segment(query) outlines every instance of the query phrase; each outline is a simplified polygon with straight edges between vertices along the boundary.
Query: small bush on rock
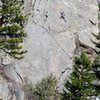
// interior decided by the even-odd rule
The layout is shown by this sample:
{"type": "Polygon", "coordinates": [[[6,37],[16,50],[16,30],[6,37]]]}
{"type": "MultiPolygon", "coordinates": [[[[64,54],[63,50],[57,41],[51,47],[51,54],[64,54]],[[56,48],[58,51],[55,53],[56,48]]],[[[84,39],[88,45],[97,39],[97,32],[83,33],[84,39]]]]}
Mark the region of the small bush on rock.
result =
{"type": "Polygon", "coordinates": [[[34,86],[31,84],[29,84],[25,85],[25,90],[28,100],[61,100],[60,95],[57,90],[56,84],[57,86],[57,81],[55,77],[51,75],[49,76],[48,77],[44,79],[39,83],[34,86]]]}

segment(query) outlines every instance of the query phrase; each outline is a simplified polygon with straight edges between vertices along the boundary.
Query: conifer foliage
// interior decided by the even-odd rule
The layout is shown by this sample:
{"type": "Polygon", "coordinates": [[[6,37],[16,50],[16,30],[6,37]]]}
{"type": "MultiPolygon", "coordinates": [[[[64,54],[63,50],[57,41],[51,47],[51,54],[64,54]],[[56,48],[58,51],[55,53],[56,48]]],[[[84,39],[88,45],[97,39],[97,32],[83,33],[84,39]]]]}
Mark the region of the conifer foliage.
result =
{"type": "Polygon", "coordinates": [[[95,80],[95,78],[96,78],[94,73],[93,72],[91,61],[90,61],[84,52],[82,52],[80,56],[81,57],[76,57],[75,60],[75,64],[74,64],[72,73],[70,75],[69,79],[66,81],[64,87],[65,85],[65,89],[64,89],[62,94],[63,98],[62,100],[91,100],[90,97],[95,96],[96,93],[95,88],[92,84],[93,80],[95,80]]]}
{"type": "Polygon", "coordinates": [[[93,70],[95,74],[97,79],[95,80],[97,81],[95,85],[96,91],[97,89],[99,96],[100,94],[100,55],[98,55],[95,59],[93,63],[93,70]]]}
{"type": "Polygon", "coordinates": [[[59,92],[58,94],[57,85],[57,80],[52,74],[50,75],[42,80],[42,81],[38,83],[34,86],[31,84],[29,84],[29,83],[24,86],[24,90],[27,96],[27,98],[26,96],[27,100],[61,100],[61,96],[59,92]]]}
{"type": "Polygon", "coordinates": [[[97,90],[99,95],[100,95],[100,32],[98,35],[94,35],[98,41],[99,42],[92,42],[95,44],[96,48],[95,50],[96,54],[97,54],[93,63],[93,67],[92,65],[93,69],[93,70],[95,74],[97,79],[97,83],[95,84],[96,90],[97,90]]]}
{"type": "Polygon", "coordinates": [[[1,0],[0,7],[0,49],[1,49],[5,52],[11,56],[15,58],[19,58],[18,59],[23,57],[23,54],[27,51],[23,50],[23,48],[21,44],[22,42],[23,44],[23,40],[26,35],[26,34],[23,29],[24,28],[24,24],[26,20],[26,16],[22,13],[22,10],[24,6],[23,7],[23,2],[19,0],[1,0]]]}

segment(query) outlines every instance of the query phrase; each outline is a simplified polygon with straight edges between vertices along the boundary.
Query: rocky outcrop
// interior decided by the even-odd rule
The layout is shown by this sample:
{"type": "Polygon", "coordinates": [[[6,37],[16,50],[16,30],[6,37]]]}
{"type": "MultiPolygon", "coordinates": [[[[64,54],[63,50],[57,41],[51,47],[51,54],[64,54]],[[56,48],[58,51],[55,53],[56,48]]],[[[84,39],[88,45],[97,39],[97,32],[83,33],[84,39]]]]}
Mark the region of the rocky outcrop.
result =
{"type": "Polygon", "coordinates": [[[27,23],[25,29],[28,34],[28,35],[25,42],[25,46],[28,51],[28,52],[22,62],[20,62],[20,67],[22,72],[24,76],[26,75],[28,79],[30,79],[34,83],[38,81],[43,77],[50,73],[54,73],[58,78],[61,77],[60,80],[62,81],[64,77],[68,74],[68,70],[65,71],[66,68],[70,69],[72,65],[73,54],[76,47],[75,40],[75,35],[77,34],[79,38],[80,41],[90,47],[94,47],[94,46],[90,40],[94,40],[94,35],[93,37],[92,33],[98,34],[98,12],[97,1],[95,0],[83,0],[85,1],[79,0],[74,0],[76,1],[70,0],[25,0],[25,4],[26,4],[25,8],[25,12],[29,15],[29,18],[27,23]],[[65,73],[62,72],[66,71],[65,72],[65,73]]]}
{"type": "MultiPolygon", "coordinates": [[[[91,40],[95,40],[94,36],[91,33],[98,34],[98,12],[97,1],[95,0],[25,0],[25,14],[27,14],[28,18],[28,20],[25,26],[25,31],[27,32],[27,36],[24,43],[25,47],[25,48],[28,52],[25,55],[24,59],[23,59],[19,61],[14,61],[14,63],[6,66],[7,71],[7,75],[15,81],[18,85],[24,83],[25,79],[34,83],[34,84],[41,80],[42,78],[47,76],[48,74],[53,73],[58,78],[60,87],[63,83],[63,80],[68,76],[72,66],[73,55],[77,46],[82,46],[83,43],[88,48],[85,48],[86,51],[90,50],[91,54],[92,52],[92,48],[94,48],[94,46],[91,40]],[[76,45],[76,33],[77,35],[79,40],[79,44],[76,45]]],[[[5,80],[4,82],[2,77],[0,80],[2,81],[0,84],[0,96],[4,99],[2,100],[7,100],[6,98],[9,92],[7,85],[5,80]]],[[[81,50],[84,49],[83,47],[81,47],[81,50]]],[[[23,94],[22,91],[21,94],[23,94]]]]}

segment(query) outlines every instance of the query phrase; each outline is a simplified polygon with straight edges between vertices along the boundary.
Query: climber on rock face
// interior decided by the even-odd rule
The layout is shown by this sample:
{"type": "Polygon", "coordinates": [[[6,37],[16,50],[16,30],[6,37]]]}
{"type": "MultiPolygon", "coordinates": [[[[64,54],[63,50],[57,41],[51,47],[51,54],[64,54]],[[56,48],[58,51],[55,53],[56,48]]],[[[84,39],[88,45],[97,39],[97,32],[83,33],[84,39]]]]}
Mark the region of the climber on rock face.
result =
{"type": "Polygon", "coordinates": [[[64,18],[65,14],[64,12],[61,12],[61,18],[64,18]]]}
{"type": "Polygon", "coordinates": [[[59,12],[61,13],[61,17],[66,23],[65,17],[65,13],[64,12],[59,12]]]}

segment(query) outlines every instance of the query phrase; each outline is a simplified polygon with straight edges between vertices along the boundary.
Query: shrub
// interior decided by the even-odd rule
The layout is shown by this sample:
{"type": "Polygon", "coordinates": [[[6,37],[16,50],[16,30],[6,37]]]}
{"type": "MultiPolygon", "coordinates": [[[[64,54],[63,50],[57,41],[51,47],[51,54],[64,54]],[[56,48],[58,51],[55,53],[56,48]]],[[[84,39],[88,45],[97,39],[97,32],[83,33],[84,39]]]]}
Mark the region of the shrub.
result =
{"type": "Polygon", "coordinates": [[[24,26],[27,18],[26,17],[22,12],[24,5],[22,1],[20,0],[0,0],[1,4],[0,9],[0,49],[4,51],[4,52],[8,54],[12,57],[19,59],[23,58],[23,54],[26,53],[26,50],[24,50],[22,44],[24,40],[25,35],[26,37],[26,32],[24,30],[24,26]]]}
{"type": "Polygon", "coordinates": [[[31,84],[26,84],[24,89],[27,96],[28,100],[61,100],[60,94],[58,93],[56,85],[57,85],[57,81],[55,77],[51,75],[49,76],[48,77],[44,79],[39,83],[34,86],[31,84]]]}
{"type": "Polygon", "coordinates": [[[63,98],[62,100],[91,100],[90,97],[94,97],[96,94],[95,88],[92,84],[92,83],[96,78],[94,73],[93,72],[93,68],[92,68],[90,60],[88,58],[84,52],[83,52],[80,57],[76,57],[75,60],[75,64],[74,64],[72,73],[70,75],[69,80],[66,81],[64,87],[65,85],[65,89],[64,89],[62,94],[63,98]]]}

